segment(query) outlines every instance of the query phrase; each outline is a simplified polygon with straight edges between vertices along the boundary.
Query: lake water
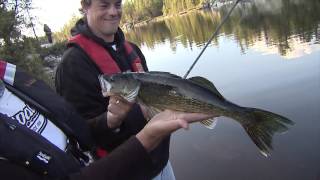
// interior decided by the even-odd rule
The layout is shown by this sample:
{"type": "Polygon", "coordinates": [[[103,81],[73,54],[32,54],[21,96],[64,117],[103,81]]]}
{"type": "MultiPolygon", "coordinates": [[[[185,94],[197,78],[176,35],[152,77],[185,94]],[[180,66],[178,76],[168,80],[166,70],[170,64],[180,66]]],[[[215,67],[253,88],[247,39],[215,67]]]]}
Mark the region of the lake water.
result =
{"type": "MultiPolygon", "coordinates": [[[[249,1],[239,4],[218,35],[210,45],[188,77],[197,76],[202,76],[212,81],[225,98],[239,105],[265,109],[285,116],[296,123],[286,134],[275,134],[273,141],[274,149],[270,157],[266,158],[259,153],[258,149],[250,139],[242,127],[236,122],[227,118],[220,118],[217,127],[213,130],[209,130],[198,124],[192,125],[189,131],[178,130],[172,137],[170,158],[178,180],[227,180],[231,179],[244,180],[320,180],[320,174],[320,12],[320,0],[261,0],[259,1],[249,1]]],[[[140,46],[146,58],[150,70],[167,71],[181,76],[185,74],[230,7],[231,6],[219,6],[206,11],[196,11],[180,16],[173,17],[137,28],[126,34],[127,38],[140,46]]]]}

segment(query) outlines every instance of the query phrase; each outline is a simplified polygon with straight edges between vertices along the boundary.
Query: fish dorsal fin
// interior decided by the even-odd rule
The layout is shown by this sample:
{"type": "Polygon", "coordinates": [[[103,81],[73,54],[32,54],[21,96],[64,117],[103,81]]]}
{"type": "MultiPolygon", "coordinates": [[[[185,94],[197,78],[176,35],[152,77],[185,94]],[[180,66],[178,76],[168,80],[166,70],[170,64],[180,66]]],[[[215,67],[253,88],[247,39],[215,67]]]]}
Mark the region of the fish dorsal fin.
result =
{"type": "Polygon", "coordinates": [[[148,73],[154,75],[165,77],[174,78],[182,78],[179,76],[168,72],[156,71],[150,71],[146,73],[148,73]]]}
{"type": "Polygon", "coordinates": [[[205,78],[198,76],[194,76],[196,77],[192,77],[187,80],[189,80],[198,85],[209,90],[215,94],[219,97],[224,100],[225,99],[220,93],[214,85],[214,84],[205,78]]]}

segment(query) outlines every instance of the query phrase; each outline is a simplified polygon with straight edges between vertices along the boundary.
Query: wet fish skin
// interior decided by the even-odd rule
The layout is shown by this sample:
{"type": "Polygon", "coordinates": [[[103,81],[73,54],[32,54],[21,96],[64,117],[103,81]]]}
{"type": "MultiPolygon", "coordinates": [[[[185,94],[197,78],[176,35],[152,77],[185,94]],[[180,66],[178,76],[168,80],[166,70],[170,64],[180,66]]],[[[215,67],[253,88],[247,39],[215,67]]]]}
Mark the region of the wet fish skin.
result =
{"type": "Polygon", "coordinates": [[[178,111],[203,113],[229,117],[235,120],[241,124],[255,144],[257,145],[263,155],[268,156],[272,147],[272,136],[276,133],[286,132],[288,129],[287,125],[293,125],[294,123],[287,118],[274,113],[259,109],[239,106],[227,100],[222,96],[211,82],[201,77],[195,77],[187,79],[182,79],[181,77],[164,72],[149,72],[147,73],[125,73],[115,74],[111,76],[106,75],[99,77],[103,93],[103,94],[110,95],[117,94],[123,96],[124,98],[137,99],[141,103],[158,112],[167,109],[178,111]]]}

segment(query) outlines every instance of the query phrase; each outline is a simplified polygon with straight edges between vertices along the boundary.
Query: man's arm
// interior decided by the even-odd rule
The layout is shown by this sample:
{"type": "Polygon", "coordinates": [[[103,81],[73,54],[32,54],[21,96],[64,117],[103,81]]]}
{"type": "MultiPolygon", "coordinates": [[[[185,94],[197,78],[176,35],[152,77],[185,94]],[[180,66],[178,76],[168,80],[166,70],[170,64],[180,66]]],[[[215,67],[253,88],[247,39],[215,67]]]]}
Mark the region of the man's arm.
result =
{"type": "Polygon", "coordinates": [[[142,180],[151,179],[151,175],[148,173],[152,164],[152,160],[150,158],[148,153],[137,138],[133,136],[133,137],[117,148],[110,154],[107,157],[95,162],[89,166],[81,169],[79,172],[69,174],[65,177],[57,178],[51,178],[45,175],[42,175],[32,171],[32,170],[21,166],[6,160],[0,160],[0,175],[1,179],[20,180],[22,179],[27,180],[55,180],[89,180],[93,179],[98,180],[116,180],[123,179],[138,180],[142,180]]]}

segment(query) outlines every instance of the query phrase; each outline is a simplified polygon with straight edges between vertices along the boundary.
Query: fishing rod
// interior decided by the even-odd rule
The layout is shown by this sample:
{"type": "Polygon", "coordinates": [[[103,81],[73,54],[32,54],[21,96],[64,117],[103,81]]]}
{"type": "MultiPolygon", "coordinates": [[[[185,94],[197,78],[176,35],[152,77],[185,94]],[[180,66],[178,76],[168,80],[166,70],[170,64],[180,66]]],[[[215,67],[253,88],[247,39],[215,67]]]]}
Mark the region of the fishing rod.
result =
{"type": "Polygon", "coordinates": [[[229,17],[234,9],[241,0],[237,0],[232,7],[228,13],[223,19],[219,25],[218,26],[216,30],[211,37],[196,59],[187,72],[183,77],[185,80],[186,78],[194,67],[202,55],[213,39],[218,33],[223,25],[229,17]]]}

